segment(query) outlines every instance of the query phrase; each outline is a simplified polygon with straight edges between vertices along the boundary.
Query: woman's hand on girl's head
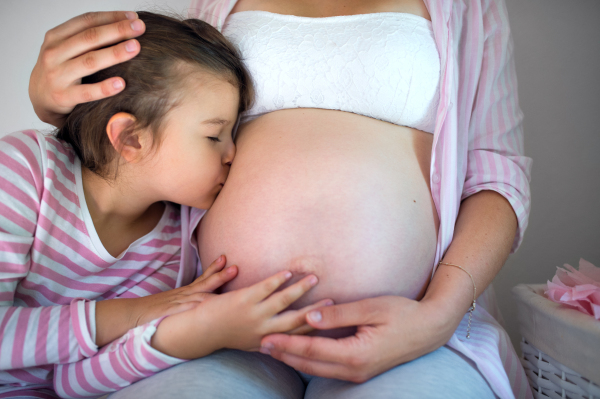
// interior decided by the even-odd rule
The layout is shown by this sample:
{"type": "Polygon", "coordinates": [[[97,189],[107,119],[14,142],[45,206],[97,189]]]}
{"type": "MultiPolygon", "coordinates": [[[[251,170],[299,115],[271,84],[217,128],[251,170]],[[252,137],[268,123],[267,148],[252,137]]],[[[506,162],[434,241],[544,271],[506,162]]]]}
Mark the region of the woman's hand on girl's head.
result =
{"type": "Polygon", "coordinates": [[[130,59],[139,53],[140,47],[137,40],[127,40],[141,35],[145,28],[144,23],[137,18],[137,13],[115,11],[113,12],[91,12],[76,17],[48,31],[43,42],[38,59],[30,77],[29,93],[35,112],[42,121],[59,127],[64,122],[64,118],[77,104],[97,100],[111,96],[123,90],[125,83],[122,78],[110,78],[95,84],[81,85],[82,78],[100,70],[130,59]],[[106,48],[102,48],[116,43],[116,45],[106,48]]]}
{"type": "Polygon", "coordinates": [[[298,370],[309,374],[327,378],[333,378],[361,383],[400,364],[413,360],[442,346],[449,340],[456,326],[446,322],[446,318],[440,315],[439,310],[427,303],[396,296],[383,296],[320,309],[315,313],[310,312],[307,316],[308,323],[315,329],[329,329],[353,326],[357,326],[357,332],[352,336],[338,339],[308,336],[294,336],[282,334],[276,334],[265,337],[261,343],[261,352],[268,354],[298,370]]]}
{"type": "Polygon", "coordinates": [[[171,316],[162,321],[152,339],[152,346],[162,352],[175,357],[190,359],[205,356],[219,349],[226,348],[245,350],[259,350],[261,340],[265,335],[284,332],[305,333],[312,328],[306,328],[306,314],[313,309],[322,307],[334,302],[327,299],[301,309],[283,311],[318,283],[315,275],[310,275],[280,291],[275,291],[290,279],[291,273],[282,271],[252,286],[212,297],[204,301],[192,310],[171,316]]]}

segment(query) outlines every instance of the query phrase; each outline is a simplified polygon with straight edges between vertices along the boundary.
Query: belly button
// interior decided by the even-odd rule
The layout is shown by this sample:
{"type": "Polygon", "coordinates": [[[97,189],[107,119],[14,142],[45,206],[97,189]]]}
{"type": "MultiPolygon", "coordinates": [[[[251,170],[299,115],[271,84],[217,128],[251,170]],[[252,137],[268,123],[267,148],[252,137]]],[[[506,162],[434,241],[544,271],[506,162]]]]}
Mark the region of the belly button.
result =
{"type": "Polygon", "coordinates": [[[310,274],[314,274],[319,278],[319,272],[323,264],[322,260],[316,257],[308,256],[300,256],[292,259],[289,264],[289,269],[293,274],[295,276],[305,276],[310,274]]]}

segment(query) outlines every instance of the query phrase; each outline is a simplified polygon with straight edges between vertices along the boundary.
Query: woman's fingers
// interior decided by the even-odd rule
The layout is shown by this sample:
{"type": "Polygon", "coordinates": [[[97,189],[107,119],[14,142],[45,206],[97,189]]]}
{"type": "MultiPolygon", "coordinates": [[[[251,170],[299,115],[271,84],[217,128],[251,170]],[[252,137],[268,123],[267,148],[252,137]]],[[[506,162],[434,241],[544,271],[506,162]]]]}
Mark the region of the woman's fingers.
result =
{"type": "Polygon", "coordinates": [[[285,332],[289,334],[305,334],[315,329],[306,323],[306,315],[310,310],[332,305],[333,301],[330,299],[325,299],[297,310],[292,310],[286,311],[274,317],[269,324],[269,331],[272,333],[285,332]]]}
{"type": "Polygon", "coordinates": [[[132,39],[107,48],[88,52],[64,63],[64,75],[76,80],[112,66],[129,60],[139,53],[140,49],[140,45],[137,40],[132,39]]]}
{"type": "Polygon", "coordinates": [[[62,93],[55,93],[53,97],[54,104],[62,110],[67,108],[67,113],[74,108],[76,104],[99,100],[116,94],[122,90],[125,84],[124,80],[121,78],[110,78],[98,83],[81,85],[73,85],[69,87],[62,93]]]}
{"type": "Polygon", "coordinates": [[[73,18],[54,28],[47,32],[46,38],[52,41],[63,40],[87,29],[98,26],[110,24],[125,20],[134,20],[138,18],[137,13],[130,11],[112,11],[108,12],[89,12],[73,18]]]}
{"type": "Polygon", "coordinates": [[[382,311],[385,313],[387,309],[381,309],[377,302],[378,298],[383,298],[382,296],[377,298],[370,298],[354,302],[326,307],[308,312],[306,320],[312,326],[317,329],[329,329],[376,324],[381,322],[381,315],[382,311]]]}
{"type": "Polygon", "coordinates": [[[122,91],[125,86],[125,81],[120,77],[110,78],[98,83],[81,85],[79,84],[72,84],[85,76],[89,75],[118,63],[126,61],[134,57],[140,51],[139,43],[135,40],[131,40],[112,47],[88,53],[77,58],[66,62],[62,76],[65,79],[64,84],[67,88],[61,93],[55,93],[54,98],[55,103],[62,108],[72,109],[76,104],[95,101],[112,96],[122,91]],[[134,48],[131,53],[126,47],[134,48]]]}
{"type": "MultiPolygon", "coordinates": [[[[277,334],[273,334],[265,337],[261,340],[261,352],[274,355],[281,354],[291,355],[316,361],[331,363],[349,364],[356,355],[358,344],[358,339],[354,336],[337,339],[322,337],[297,335],[277,334]]],[[[279,360],[283,360],[282,359],[275,357],[279,360]]]]}
{"type": "Polygon", "coordinates": [[[314,275],[309,275],[279,292],[272,294],[269,298],[265,299],[262,305],[263,309],[270,314],[276,314],[282,311],[288,307],[318,283],[318,278],[314,275]]]}
{"type": "MultiPolygon", "coordinates": [[[[52,61],[59,64],[63,62],[94,50],[138,36],[144,32],[145,28],[143,21],[137,19],[132,21],[127,20],[114,23],[90,28],[64,40],[61,44],[51,50],[55,56],[52,61]]],[[[91,65],[90,70],[94,70],[95,65],[91,65]]],[[[92,57],[86,62],[93,62],[92,57]]],[[[137,49],[131,49],[133,53],[137,49]]],[[[139,43],[136,48],[139,50],[139,43]]]]}

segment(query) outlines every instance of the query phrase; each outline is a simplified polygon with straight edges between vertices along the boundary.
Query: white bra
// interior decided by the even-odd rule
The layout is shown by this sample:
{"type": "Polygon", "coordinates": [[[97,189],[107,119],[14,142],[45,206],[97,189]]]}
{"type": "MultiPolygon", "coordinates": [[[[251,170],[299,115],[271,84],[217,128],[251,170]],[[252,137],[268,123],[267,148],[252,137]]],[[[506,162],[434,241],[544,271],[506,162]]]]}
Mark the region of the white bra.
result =
{"type": "Polygon", "coordinates": [[[254,106],[242,116],[243,122],[268,112],[291,108],[315,108],[347,111],[404,126],[412,127],[433,134],[439,98],[440,61],[430,21],[416,15],[403,13],[379,13],[319,18],[312,18],[278,14],[262,11],[245,11],[232,14],[227,18],[222,33],[237,46],[254,81],[256,97],[254,106]]]}

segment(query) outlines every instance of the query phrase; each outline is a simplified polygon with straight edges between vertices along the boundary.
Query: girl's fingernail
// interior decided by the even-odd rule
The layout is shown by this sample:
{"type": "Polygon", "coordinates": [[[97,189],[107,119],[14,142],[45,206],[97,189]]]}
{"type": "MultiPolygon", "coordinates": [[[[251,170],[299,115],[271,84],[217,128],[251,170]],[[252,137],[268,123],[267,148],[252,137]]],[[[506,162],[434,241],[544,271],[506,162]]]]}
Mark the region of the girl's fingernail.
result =
{"type": "Polygon", "coordinates": [[[322,320],[322,316],[321,312],[317,311],[312,311],[308,313],[308,318],[314,322],[319,322],[322,320]]]}
{"type": "Polygon", "coordinates": [[[137,13],[133,12],[125,12],[126,18],[130,20],[134,20],[138,18],[138,17],[137,13]]]}
{"type": "Polygon", "coordinates": [[[113,85],[114,89],[119,90],[123,88],[123,82],[120,80],[118,79],[113,81],[113,85]]]}
{"type": "Polygon", "coordinates": [[[141,20],[137,19],[131,23],[131,28],[135,31],[141,31],[143,28],[143,24],[141,20]]]}
{"type": "Polygon", "coordinates": [[[135,41],[131,40],[131,41],[126,42],[125,47],[127,52],[133,52],[135,51],[137,47],[135,41]]]}
{"type": "Polygon", "coordinates": [[[262,348],[264,348],[268,350],[274,349],[274,345],[272,343],[268,342],[263,345],[262,344],[262,348]]]}
{"type": "Polygon", "coordinates": [[[292,273],[288,271],[284,274],[284,276],[287,280],[288,279],[292,277],[292,273]]]}
{"type": "Polygon", "coordinates": [[[218,263],[222,262],[223,258],[223,255],[222,255],[217,259],[217,262],[220,262],[218,263]]]}
{"type": "Polygon", "coordinates": [[[234,268],[230,266],[231,267],[227,267],[226,269],[227,273],[232,274],[235,272],[235,268],[234,268]]]}
{"type": "Polygon", "coordinates": [[[312,276],[310,277],[309,278],[309,282],[311,286],[313,286],[317,284],[318,282],[318,280],[316,276],[312,276]]]}
{"type": "Polygon", "coordinates": [[[327,300],[324,304],[324,306],[331,306],[335,303],[331,300],[327,300]]]}

